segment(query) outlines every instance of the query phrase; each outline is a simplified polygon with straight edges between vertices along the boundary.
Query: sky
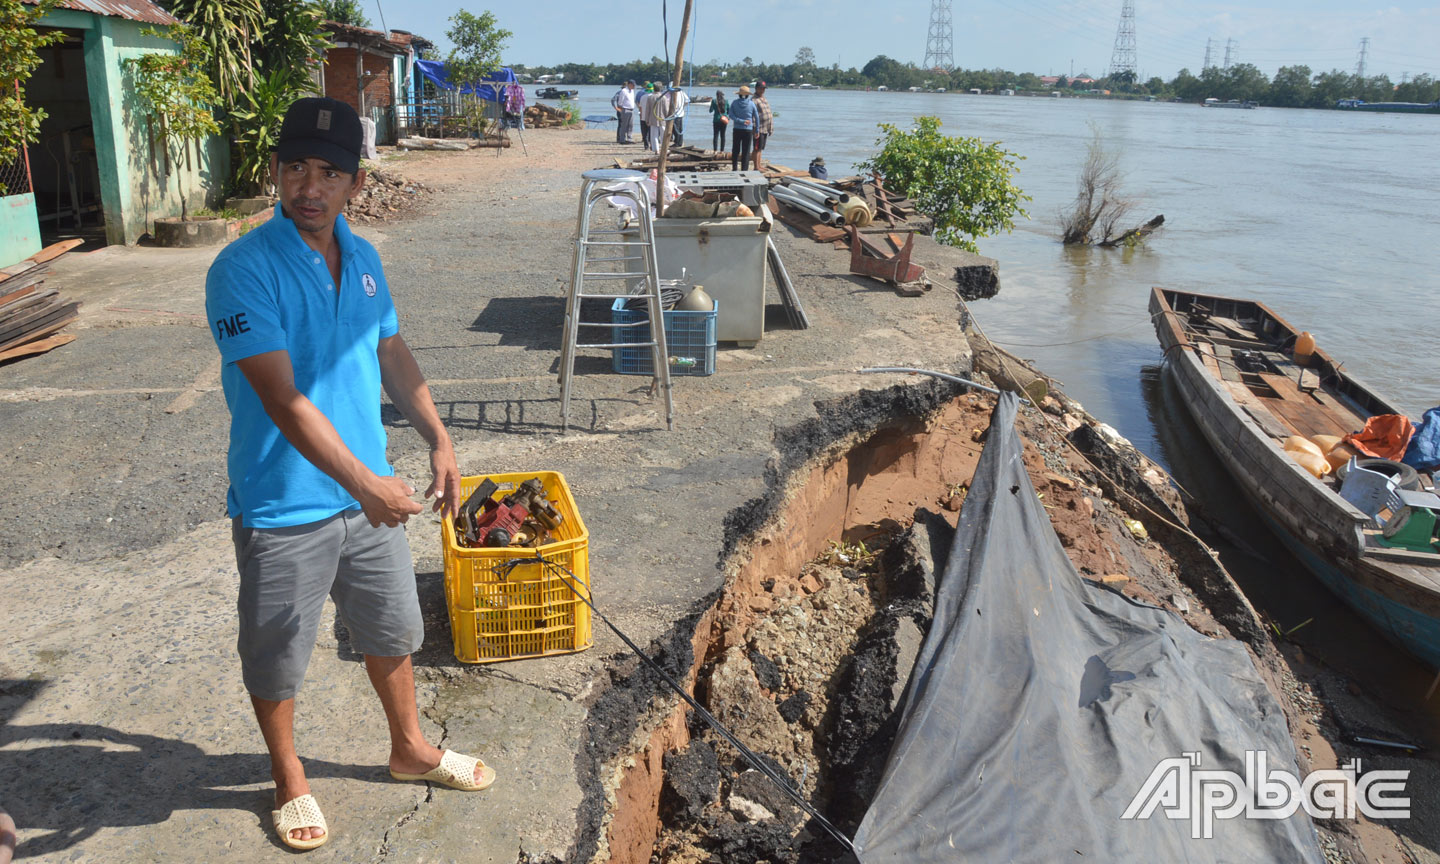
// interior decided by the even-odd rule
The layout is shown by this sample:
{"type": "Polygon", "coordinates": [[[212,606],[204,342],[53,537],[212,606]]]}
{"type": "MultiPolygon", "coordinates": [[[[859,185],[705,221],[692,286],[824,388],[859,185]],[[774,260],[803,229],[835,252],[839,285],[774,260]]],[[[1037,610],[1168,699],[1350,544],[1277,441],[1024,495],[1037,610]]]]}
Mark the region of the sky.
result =
{"type": "MultiPolygon", "coordinates": [[[[1440,75],[1440,5],[1401,3],[1384,6],[1334,0],[1256,0],[1250,3],[1206,3],[1177,0],[1135,0],[1136,40],[1140,77],[1172,78],[1182,66],[1198,73],[1205,58],[1207,39],[1214,40],[1213,61],[1221,65],[1229,40],[1233,62],[1252,63],[1270,75],[1281,65],[1305,64],[1315,71],[1356,68],[1362,37],[1369,37],[1367,74],[1387,74],[1398,82],[1404,73],[1440,75]]],[[[924,60],[931,1],[919,0],[694,0],[695,16],[687,55],[700,61],[790,63],[800,47],[811,47],[820,64],[859,68],[878,54],[919,64],[924,60]]],[[[373,26],[409,30],[436,42],[448,53],[447,19],[462,7],[477,14],[488,8],[513,35],[504,56],[505,63],[552,65],[564,62],[615,63],[666,55],[662,7],[669,13],[669,48],[673,57],[685,0],[555,0],[489,5],[479,0],[360,0],[373,26]]],[[[1104,73],[1109,65],[1124,0],[953,0],[953,55],[956,66],[1054,74],[1104,73]]]]}

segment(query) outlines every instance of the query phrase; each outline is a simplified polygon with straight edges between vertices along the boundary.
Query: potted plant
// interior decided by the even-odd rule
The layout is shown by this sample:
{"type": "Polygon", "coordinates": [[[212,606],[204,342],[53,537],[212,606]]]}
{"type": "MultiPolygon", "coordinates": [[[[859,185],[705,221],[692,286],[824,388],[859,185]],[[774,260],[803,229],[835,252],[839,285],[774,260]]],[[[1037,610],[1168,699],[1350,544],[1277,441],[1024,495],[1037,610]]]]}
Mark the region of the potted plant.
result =
{"type": "MultiPolygon", "coordinates": [[[[163,189],[168,187],[173,164],[182,153],[189,168],[191,145],[221,131],[209,108],[217,101],[218,95],[208,73],[210,49],[188,25],[175,25],[165,32],[147,28],[143,34],[174,40],[180,47],[180,53],[159,52],[128,59],[124,62],[134,76],[136,100],[146,116],[162,162],[160,181],[163,189]]],[[[181,173],[175,183],[180,205],[180,218],[156,218],[153,233],[156,243],[163,246],[196,246],[224,242],[226,234],[225,220],[213,217],[190,219],[184,179],[181,173]]]]}

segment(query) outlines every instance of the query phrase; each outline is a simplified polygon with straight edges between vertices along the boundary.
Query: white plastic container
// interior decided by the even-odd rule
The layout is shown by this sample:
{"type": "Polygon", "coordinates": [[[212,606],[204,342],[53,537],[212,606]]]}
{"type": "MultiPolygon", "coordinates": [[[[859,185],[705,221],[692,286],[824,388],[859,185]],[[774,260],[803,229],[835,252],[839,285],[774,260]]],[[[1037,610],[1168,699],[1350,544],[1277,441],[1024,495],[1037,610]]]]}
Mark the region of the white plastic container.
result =
{"type": "Polygon", "coordinates": [[[716,339],[722,342],[736,342],[742,347],[753,347],[763,336],[766,269],[766,234],[759,231],[762,221],[759,217],[735,217],[722,219],[680,219],[662,218],[654,221],[660,279],[679,279],[684,269],[687,283],[702,286],[718,304],[716,339]]]}

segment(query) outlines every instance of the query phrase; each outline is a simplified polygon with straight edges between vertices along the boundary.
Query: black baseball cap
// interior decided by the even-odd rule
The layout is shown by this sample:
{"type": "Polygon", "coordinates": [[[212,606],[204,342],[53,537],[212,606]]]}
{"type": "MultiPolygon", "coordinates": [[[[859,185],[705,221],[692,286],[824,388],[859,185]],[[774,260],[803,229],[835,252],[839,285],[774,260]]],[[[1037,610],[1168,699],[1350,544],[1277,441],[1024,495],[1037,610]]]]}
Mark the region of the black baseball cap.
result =
{"type": "Polygon", "coordinates": [[[358,172],[363,135],[360,120],[355,110],[348,104],[329,97],[309,97],[296,100],[288,109],[282,124],[276,152],[281,162],[291,162],[313,157],[327,160],[347,173],[353,174],[358,172]]]}

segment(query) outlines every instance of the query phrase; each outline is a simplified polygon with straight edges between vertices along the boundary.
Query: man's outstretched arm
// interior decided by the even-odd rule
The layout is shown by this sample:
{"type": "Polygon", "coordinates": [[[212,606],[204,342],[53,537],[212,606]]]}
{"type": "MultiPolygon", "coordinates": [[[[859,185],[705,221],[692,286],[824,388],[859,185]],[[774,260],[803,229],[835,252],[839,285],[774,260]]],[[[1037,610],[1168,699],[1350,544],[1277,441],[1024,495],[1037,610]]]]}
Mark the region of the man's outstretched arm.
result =
{"type": "Polygon", "coordinates": [[[433,480],[424,497],[436,497],[433,509],[447,516],[457,512],[460,504],[460,476],[452,443],[442,423],[423,375],[408,346],[399,333],[379,340],[378,356],[383,387],[393,403],[429,445],[433,480]]]}
{"type": "Polygon", "coordinates": [[[409,497],[414,491],[401,478],[377,476],[351,452],[329,419],[294,386],[293,369],[288,351],[278,350],[254,355],[235,362],[259,398],[267,414],[285,437],[306,459],[337,482],[360,503],[371,524],[393,526],[406,521],[409,516],[424,509],[409,497]]]}

